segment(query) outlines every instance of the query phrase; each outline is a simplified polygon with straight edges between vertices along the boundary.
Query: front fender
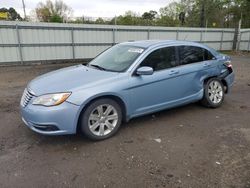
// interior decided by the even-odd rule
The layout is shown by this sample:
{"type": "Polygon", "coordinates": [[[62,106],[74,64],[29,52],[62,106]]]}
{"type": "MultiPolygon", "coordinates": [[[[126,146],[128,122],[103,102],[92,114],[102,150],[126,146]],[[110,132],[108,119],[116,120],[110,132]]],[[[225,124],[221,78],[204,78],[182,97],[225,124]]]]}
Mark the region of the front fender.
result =
{"type": "MultiPolygon", "coordinates": [[[[79,126],[78,125],[78,121],[81,114],[81,113],[88,103],[98,98],[107,96],[111,96],[119,98],[123,103],[125,108],[126,113],[128,113],[128,108],[129,110],[128,103],[128,99],[125,94],[125,96],[124,96],[118,93],[111,92],[93,93],[89,91],[87,92],[82,91],[84,92],[78,92],[74,94],[74,92],[67,100],[67,101],[73,104],[80,106],[80,107],[77,113],[77,118],[75,127],[79,126]]],[[[127,114],[125,114],[125,118],[127,119],[127,114]]]]}
{"type": "Polygon", "coordinates": [[[74,93],[66,100],[69,102],[79,106],[84,106],[90,102],[91,101],[97,98],[105,96],[112,96],[120,98],[124,103],[125,105],[127,102],[127,97],[118,93],[113,92],[109,92],[95,93],[88,91],[83,91],[81,92],[74,93]]]}

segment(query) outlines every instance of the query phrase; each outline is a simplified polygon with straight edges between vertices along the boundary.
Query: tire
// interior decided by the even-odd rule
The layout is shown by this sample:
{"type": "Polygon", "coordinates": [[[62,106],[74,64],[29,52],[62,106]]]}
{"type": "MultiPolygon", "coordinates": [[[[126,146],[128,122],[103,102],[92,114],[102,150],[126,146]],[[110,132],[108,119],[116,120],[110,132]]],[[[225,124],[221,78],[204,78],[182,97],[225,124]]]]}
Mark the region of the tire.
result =
{"type": "Polygon", "coordinates": [[[220,79],[216,78],[212,78],[208,80],[204,83],[204,94],[202,99],[201,102],[202,105],[208,107],[212,108],[216,108],[220,106],[221,106],[222,102],[223,104],[225,92],[224,90],[224,86],[220,79]]]}
{"type": "Polygon", "coordinates": [[[86,108],[81,116],[80,123],[80,127],[83,134],[90,139],[95,141],[102,140],[112,137],[119,129],[121,125],[122,121],[122,113],[120,105],[115,101],[111,99],[105,98],[101,99],[99,99],[94,101],[86,108]]]}

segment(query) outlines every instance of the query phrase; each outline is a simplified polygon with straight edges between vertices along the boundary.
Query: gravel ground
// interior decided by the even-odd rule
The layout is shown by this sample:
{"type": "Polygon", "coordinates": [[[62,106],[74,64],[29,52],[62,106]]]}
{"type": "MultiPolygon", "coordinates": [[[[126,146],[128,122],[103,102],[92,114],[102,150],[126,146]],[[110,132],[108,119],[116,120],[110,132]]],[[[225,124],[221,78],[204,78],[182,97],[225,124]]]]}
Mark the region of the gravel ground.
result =
{"type": "Polygon", "coordinates": [[[117,135],[107,140],[99,142],[91,142],[79,135],[50,137],[39,135],[31,131],[22,123],[19,112],[19,101],[24,88],[28,81],[43,73],[70,65],[66,64],[7,67],[0,67],[0,180],[0,187],[113,187],[224,187],[239,187],[246,188],[250,186],[250,55],[238,56],[233,55],[232,59],[236,75],[236,81],[231,93],[227,95],[222,107],[217,109],[208,109],[197,104],[193,104],[134,119],[124,125],[117,135]]]}

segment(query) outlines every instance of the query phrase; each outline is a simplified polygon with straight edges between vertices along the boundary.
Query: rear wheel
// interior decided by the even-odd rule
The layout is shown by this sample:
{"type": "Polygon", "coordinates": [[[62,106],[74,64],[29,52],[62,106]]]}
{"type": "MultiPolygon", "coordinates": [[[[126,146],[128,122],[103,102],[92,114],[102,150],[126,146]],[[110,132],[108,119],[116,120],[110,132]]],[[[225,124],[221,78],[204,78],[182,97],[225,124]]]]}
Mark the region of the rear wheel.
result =
{"type": "Polygon", "coordinates": [[[82,116],[81,117],[81,129],[84,134],[89,138],[93,140],[102,140],[110,137],[114,135],[118,130],[121,124],[122,120],[122,115],[121,108],[117,102],[111,99],[98,99],[90,104],[85,110],[82,116]]]}
{"type": "Polygon", "coordinates": [[[216,108],[220,106],[223,102],[224,98],[224,86],[222,82],[217,78],[210,78],[204,85],[204,95],[202,100],[201,101],[202,104],[207,107],[216,108]]]}

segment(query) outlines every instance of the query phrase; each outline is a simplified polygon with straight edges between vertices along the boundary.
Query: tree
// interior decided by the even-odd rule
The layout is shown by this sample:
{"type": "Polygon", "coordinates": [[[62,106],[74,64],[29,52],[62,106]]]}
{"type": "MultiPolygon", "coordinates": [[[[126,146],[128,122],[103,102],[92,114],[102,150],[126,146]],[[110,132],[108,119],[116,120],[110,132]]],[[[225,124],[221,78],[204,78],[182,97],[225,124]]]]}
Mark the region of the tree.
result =
{"type": "Polygon", "coordinates": [[[134,12],[132,11],[129,11],[125,12],[125,15],[121,15],[117,17],[117,18],[113,18],[111,21],[112,24],[113,22],[114,24],[115,20],[116,19],[116,24],[121,25],[141,25],[142,20],[141,17],[134,12]]]}
{"type": "Polygon", "coordinates": [[[21,18],[20,14],[18,14],[14,8],[10,7],[9,9],[5,8],[0,8],[0,12],[5,12],[3,13],[7,12],[8,14],[8,20],[16,21],[17,20],[22,20],[22,16],[21,18]]]}
{"type": "Polygon", "coordinates": [[[181,12],[185,12],[183,8],[182,9],[182,4],[176,2],[172,2],[167,6],[160,9],[160,19],[158,20],[158,24],[164,26],[178,26],[180,22],[179,18],[179,14],[180,16],[181,12]]]}
{"type": "Polygon", "coordinates": [[[142,16],[142,19],[150,20],[154,20],[157,14],[157,12],[153,10],[148,11],[150,12],[144,12],[142,16]]]}
{"type": "Polygon", "coordinates": [[[182,27],[184,25],[185,21],[185,12],[180,12],[179,15],[179,22],[180,20],[182,27]]]}
{"type": "Polygon", "coordinates": [[[207,1],[203,0],[201,2],[201,6],[200,10],[201,8],[200,13],[200,27],[205,27],[205,6],[206,2],[207,1]]]}
{"type": "Polygon", "coordinates": [[[98,24],[105,24],[105,20],[104,22],[103,18],[100,17],[96,19],[95,23],[98,24]]]}
{"type": "Polygon", "coordinates": [[[22,20],[21,15],[20,17],[20,13],[19,15],[14,8],[11,7],[9,8],[10,20],[22,20]]]}
{"type": "MultiPolygon", "coordinates": [[[[96,21],[87,19],[82,21],[83,20],[78,20],[74,22],[94,24],[92,23],[105,24],[132,25],[145,25],[166,26],[170,26],[177,27],[175,26],[196,27],[228,27],[232,28],[238,26],[239,21],[241,18],[242,28],[250,28],[250,19],[249,15],[250,9],[250,0],[180,0],[171,3],[164,7],[160,8],[159,14],[153,10],[148,11],[150,12],[145,12],[141,15],[131,11],[128,11],[123,15],[116,17],[109,21],[99,18],[96,21]]],[[[44,11],[46,12],[46,8],[44,11]]]]}
{"type": "Polygon", "coordinates": [[[68,21],[68,20],[72,13],[72,9],[62,1],[60,0],[56,0],[54,4],[51,0],[47,0],[46,3],[41,2],[39,3],[38,4],[36,9],[35,10],[38,20],[45,22],[63,22],[68,21]]]}

